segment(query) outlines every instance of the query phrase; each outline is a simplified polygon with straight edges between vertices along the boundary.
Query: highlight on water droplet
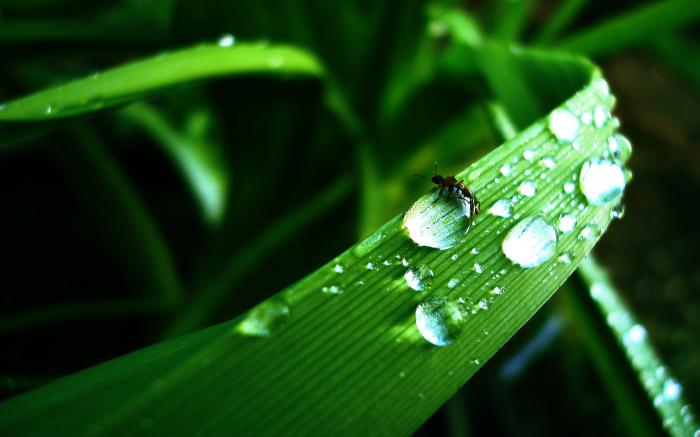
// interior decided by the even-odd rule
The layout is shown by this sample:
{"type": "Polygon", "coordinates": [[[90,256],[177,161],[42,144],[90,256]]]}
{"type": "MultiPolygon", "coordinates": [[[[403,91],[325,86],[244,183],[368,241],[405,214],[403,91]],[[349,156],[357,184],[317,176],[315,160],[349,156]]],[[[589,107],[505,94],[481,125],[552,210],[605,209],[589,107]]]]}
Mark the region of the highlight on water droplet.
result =
{"type": "Polygon", "coordinates": [[[434,277],[434,274],[432,270],[425,266],[419,265],[410,267],[403,276],[408,286],[414,290],[420,291],[431,288],[434,277]]]}
{"type": "Polygon", "coordinates": [[[577,222],[576,216],[571,214],[563,214],[559,216],[558,225],[558,229],[563,233],[570,233],[575,229],[577,222]]]}
{"type": "Polygon", "coordinates": [[[610,114],[605,108],[601,106],[597,106],[593,112],[593,122],[595,126],[599,128],[603,127],[608,120],[610,116],[610,114]]]}
{"type": "Polygon", "coordinates": [[[626,137],[620,134],[616,134],[608,138],[608,149],[613,159],[623,164],[627,162],[631,156],[632,152],[632,148],[631,143],[626,137]]]}
{"type": "Polygon", "coordinates": [[[512,173],[512,167],[508,164],[503,164],[500,168],[499,170],[502,175],[508,177],[506,176],[510,176],[512,173]]]}
{"type": "Polygon", "coordinates": [[[284,329],[288,323],[290,316],[290,310],[285,300],[280,296],[275,296],[261,303],[249,311],[244,318],[236,325],[235,330],[239,333],[247,336],[264,337],[272,335],[284,329]]]}
{"type": "Polygon", "coordinates": [[[557,259],[559,263],[566,264],[571,264],[572,261],[571,256],[571,255],[567,253],[563,253],[557,259]]]}
{"type": "Polygon", "coordinates": [[[337,273],[343,273],[345,271],[344,267],[340,264],[336,264],[333,268],[333,270],[337,273]]]}
{"type": "Polygon", "coordinates": [[[612,161],[601,158],[594,158],[585,162],[581,169],[579,180],[579,186],[581,191],[590,203],[594,205],[601,205],[619,199],[623,192],[626,184],[625,175],[622,167],[618,164],[612,161]]]}
{"type": "Polygon", "coordinates": [[[483,271],[483,266],[479,263],[474,263],[473,268],[476,273],[481,274],[483,271]]]}
{"type": "Polygon", "coordinates": [[[558,240],[556,228],[549,223],[544,216],[539,216],[528,217],[523,219],[514,226],[507,234],[502,243],[502,249],[506,257],[514,263],[524,268],[530,268],[538,266],[555,256],[558,240]]]}
{"type": "Polygon", "coordinates": [[[221,35],[217,41],[217,45],[221,47],[230,47],[234,45],[235,43],[235,37],[231,34],[228,33],[221,35]]]}
{"type": "Polygon", "coordinates": [[[563,187],[565,193],[569,194],[575,191],[575,189],[576,185],[572,182],[566,182],[563,187]]]}
{"type": "Polygon", "coordinates": [[[624,204],[621,203],[617,205],[610,211],[610,217],[613,219],[622,219],[624,216],[625,212],[625,208],[624,204]]]}
{"type": "Polygon", "coordinates": [[[343,289],[336,285],[332,285],[330,286],[326,286],[322,287],[322,292],[326,294],[339,295],[343,293],[343,289]]]}
{"type": "Polygon", "coordinates": [[[492,215],[504,218],[510,217],[512,210],[512,202],[508,199],[505,198],[497,200],[489,210],[492,215]]]}
{"type": "Polygon", "coordinates": [[[541,159],[538,164],[543,167],[548,169],[552,169],[556,167],[556,162],[554,158],[550,157],[546,157],[542,159],[541,159]]]}
{"type": "Polygon", "coordinates": [[[529,198],[530,198],[536,195],[537,186],[533,181],[527,180],[521,183],[518,188],[518,192],[523,195],[529,198]]]}
{"type": "Polygon", "coordinates": [[[471,225],[471,202],[444,193],[440,197],[437,190],[433,190],[417,200],[403,216],[403,226],[412,240],[420,246],[430,247],[442,250],[450,248],[463,241],[471,225]]]}
{"type": "Polygon", "coordinates": [[[536,155],[536,152],[532,149],[525,149],[522,155],[524,159],[528,161],[532,161],[536,155]]]}
{"type": "Polygon", "coordinates": [[[549,121],[549,129],[558,140],[562,142],[571,142],[576,139],[579,128],[579,122],[575,115],[569,111],[564,109],[557,109],[550,114],[549,121]]]}
{"type": "Polygon", "coordinates": [[[579,235],[579,240],[593,240],[597,238],[602,234],[598,226],[594,224],[586,224],[582,229],[579,235]]]}
{"type": "Polygon", "coordinates": [[[447,285],[449,289],[450,288],[454,288],[459,284],[459,280],[455,278],[451,279],[450,279],[447,285]]]}
{"type": "Polygon", "coordinates": [[[462,330],[466,319],[464,310],[458,302],[449,299],[445,297],[431,296],[422,301],[416,308],[416,326],[421,335],[430,343],[437,346],[444,346],[453,343],[456,338],[462,330]]]}

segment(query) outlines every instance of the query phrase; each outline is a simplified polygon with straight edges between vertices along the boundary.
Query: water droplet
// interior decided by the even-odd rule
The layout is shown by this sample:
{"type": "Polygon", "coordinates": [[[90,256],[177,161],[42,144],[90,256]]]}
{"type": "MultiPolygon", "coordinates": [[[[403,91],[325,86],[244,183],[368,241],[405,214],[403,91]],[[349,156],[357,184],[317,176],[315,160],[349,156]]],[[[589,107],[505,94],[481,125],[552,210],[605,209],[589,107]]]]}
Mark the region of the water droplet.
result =
{"type": "Polygon", "coordinates": [[[274,69],[278,68],[282,66],[284,62],[284,59],[282,55],[276,54],[272,54],[274,55],[270,55],[267,59],[267,63],[269,67],[274,69]]]}
{"type": "Polygon", "coordinates": [[[546,157],[539,161],[539,165],[546,168],[551,169],[555,168],[556,166],[556,161],[551,157],[546,157]]]}
{"type": "Polygon", "coordinates": [[[535,216],[523,219],[510,230],[502,242],[502,249],[507,258],[511,260],[512,262],[525,268],[531,268],[540,265],[551,258],[556,252],[558,238],[556,229],[542,216],[535,216]]]}
{"type": "Polygon", "coordinates": [[[49,104],[48,106],[47,104],[44,110],[45,114],[50,114],[54,112],[54,110],[53,106],[49,104]]]}
{"type": "Polygon", "coordinates": [[[4,111],[6,107],[6,105],[2,103],[0,103],[0,112],[4,111]]]}
{"type": "Polygon", "coordinates": [[[588,224],[584,226],[579,235],[579,240],[593,240],[597,238],[602,234],[598,226],[594,224],[588,224]]]}
{"type": "Polygon", "coordinates": [[[366,265],[366,269],[371,270],[377,270],[377,269],[376,265],[371,262],[368,262],[366,265]]]}
{"type": "Polygon", "coordinates": [[[221,35],[217,41],[217,44],[221,47],[230,47],[234,45],[235,43],[235,37],[231,34],[226,33],[226,34],[221,35]]]}
{"type": "Polygon", "coordinates": [[[505,164],[501,166],[499,172],[504,176],[510,176],[512,173],[512,168],[509,164],[505,164]]]}
{"type": "Polygon", "coordinates": [[[436,189],[417,200],[405,214],[403,218],[403,226],[408,232],[409,237],[417,244],[442,250],[452,247],[464,240],[471,224],[471,207],[468,201],[446,195],[439,196],[436,189]]]}
{"type": "Polygon", "coordinates": [[[614,159],[619,162],[623,164],[627,162],[631,156],[632,152],[632,147],[630,141],[624,136],[620,134],[616,134],[608,138],[608,149],[614,159]]]}
{"type": "Polygon", "coordinates": [[[682,387],[674,378],[670,378],[665,381],[663,389],[663,393],[664,399],[668,401],[672,401],[677,400],[680,396],[682,391],[682,387]]]}
{"type": "Polygon", "coordinates": [[[454,288],[459,284],[459,280],[454,278],[452,279],[450,279],[447,285],[449,289],[450,288],[454,288]]]}
{"type": "Polygon", "coordinates": [[[527,180],[522,182],[518,188],[518,192],[523,195],[530,198],[531,197],[535,196],[537,188],[536,184],[531,181],[527,180]]]}
{"type": "Polygon", "coordinates": [[[478,255],[480,252],[478,248],[475,247],[471,249],[470,253],[473,255],[478,255]]]}
{"type": "Polygon", "coordinates": [[[385,260],[381,263],[386,266],[391,266],[391,262],[389,260],[385,260]]]}
{"type": "Polygon", "coordinates": [[[478,359],[473,359],[472,362],[474,365],[480,365],[481,363],[482,362],[478,359]]]}
{"type": "Polygon", "coordinates": [[[610,217],[613,219],[621,219],[624,217],[625,209],[624,204],[620,203],[613,208],[610,213],[610,217]]]}
{"type": "Polygon", "coordinates": [[[602,106],[598,106],[594,108],[593,117],[593,121],[595,126],[599,128],[603,127],[607,121],[610,115],[608,111],[602,106]]]}
{"type": "Polygon", "coordinates": [[[249,311],[243,320],[237,324],[236,331],[246,336],[264,337],[272,335],[282,330],[288,323],[290,316],[290,308],[282,297],[277,296],[269,299],[261,303],[249,311]]]}
{"type": "Polygon", "coordinates": [[[343,273],[345,271],[344,267],[340,264],[336,264],[333,269],[336,273],[343,273]]]}
{"type": "Polygon", "coordinates": [[[625,333],[624,337],[624,341],[629,344],[629,343],[638,344],[642,342],[647,338],[647,332],[643,325],[635,324],[625,333]]]}
{"type": "Polygon", "coordinates": [[[353,253],[359,257],[363,257],[373,250],[378,244],[384,236],[382,232],[375,232],[366,238],[356,245],[353,249],[353,253]]]}
{"type": "Polygon", "coordinates": [[[414,290],[421,291],[431,287],[434,278],[434,274],[432,270],[424,266],[410,266],[404,275],[404,278],[408,286],[414,290]]]}
{"type": "Polygon", "coordinates": [[[480,301],[479,299],[478,305],[479,309],[483,310],[487,310],[489,309],[489,305],[487,301],[485,299],[481,299],[480,301]]]}
{"type": "Polygon", "coordinates": [[[575,229],[577,222],[576,216],[569,214],[562,214],[559,218],[558,225],[558,229],[563,233],[570,233],[575,229]]]}
{"type": "Polygon", "coordinates": [[[580,119],[583,124],[589,125],[591,124],[593,120],[593,116],[591,112],[585,112],[581,115],[580,119]]]}
{"type": "Polygon", "coordinates": [[[458,259],[458,255],[457,254],[453,254],[450,258],[452,261],[456,261],[458,259]]]}
{"type": "Polygon", "coordinates": [[[571,257],[568,253],[564,253],[558,257],[558,262],[562,263],[563,264],[571,264],[572,260],[571,261],[571,257]]]}
{"type": "Polygon", "coordinates": [[[327,294],[339,295],[343,293],[343,291],[339,286],[335,285],[331,285],[330,287],[325,285],[322,289],[323,292],[327,294]]]}
{"type": "Polygon", "coordinates": [[[577,118],[570,111],[562,109],[557,109],[550,114],[549,121],[549,128],[552,133],[559,141],[566,142],[571,142],[576,139],[579,128],[579,124],[577,118]]]}
{"type": "Polygon", "coordinates": [[[623,192],[626,184],[624,171],[620,165],[607,159],[597,158],[593,158],[584,163],[581,169],[579,186],[583,194],[591,204],[600,205],[619,199],[623,192]]]}
{"type": "Polygon", "coordinates": [[[569,194],[573,192],[575,189],[576,185],[572,182],[566,182],[564,185],[563,190],[564,188],[565,193],[569,194]]]}
{"type": "Polygon", "coordinates": [[[405,267],[408,267],[409,266],[409,262],[406,258],[402,258],[401,260],[401,264],[405,267]]]}
{"type": "Polygon", "coordinates": [[[479,263],[474,263],[473,267],[475,272],[479,274],[481,274],[483,271],[483,266],[479,263]]]}
{"type": "Polygon", "coordinates": [[[512,204],[511,200],[503,198],[497,201],[494,204],[489,210],[492,215],[504,218],[510,217],[512,208],[512,204]]]}
{"type": "Polygon", "coordinates": [[[504,293],[504,289],[501,287],[499,286],[497,286],[490,290],[490,294],[495,295],[500,295],[504,293]]]}
{"type": "Polygon", "coordinates": [[[534,150],[530,149],[525,149],[527,150],[524,150],[522,155],[524,159],[529,160],[527,161],[532,161],[536,155],[536,153],[534,150]]]}
{"type": "Polygon", "coordinates": [[[452,343],[463,329],[465,321],[465,314],[459,304],[444,297],[428,297],[416,307],[416,326],[422,336],[429,342],[437,346],[444,346],[452,343]]]}

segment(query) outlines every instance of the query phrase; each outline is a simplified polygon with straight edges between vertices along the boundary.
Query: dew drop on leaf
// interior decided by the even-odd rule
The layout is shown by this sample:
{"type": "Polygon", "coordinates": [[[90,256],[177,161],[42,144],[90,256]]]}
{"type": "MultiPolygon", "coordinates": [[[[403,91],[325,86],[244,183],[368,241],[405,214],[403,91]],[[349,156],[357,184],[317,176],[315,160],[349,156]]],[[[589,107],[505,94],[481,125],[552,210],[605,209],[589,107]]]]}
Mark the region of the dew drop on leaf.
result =
{"type": "Polygon", "coordinates": [[[445,193],[440,197],[437,190],[433,190],[420,198],[410,207],[403,217],[403,226],[407,231],[410,238],[418,245],[435,248],[442,250],[450,248],[463,241],[471,225],[470,202],[458,198],[445,193]]]}
{"type": "Polygon", "coordinates": [[[567,143],[571,142],[576,139],[579,128],[579,122],[575,115],[569,111],[564,109],[557,109],[550,114],[549,121],[549,129],[552,133],[559,141],[567,143]]]}
{"type": "Polygon", "coordinates": [[[586,224],[582,229],[579,235],[579,240],[593,240],[597,238],[602,234],[598,226],[594,224],[586,224]]]}
{"type": "Polygon", "coordinates": [[[552,225],[542,216],[534,216],[525,218],[520,221],[508,232],[502,243],[502,249],[506,257],[514,263],[524,268],[530,268],[538,266],[551,258],[555,255],[558,241],[557,229],[552,225]]]}
{"type": "Polygon", "coordinates": [[[290,309],[283,297],[275,296],[261,303],[249,311],[242,321],[237,324],[236,331],[244,335],[258,337],[266,337],[274,334],[284,329],[289,321],[290,315],[290,309]]]}
{"type": "Polygon", "coordinates": [[[601,158],[594,158],[585,162],[581,169],[579,183],[581,191],[589,202],[594,205],[601,205],[619,199],[623,193],[626,183],[624,170],[620,165],[612,161],[601,158]]]}
{"type": "Polygon", "coordinates": [[[217,41],[217,45],[221,47],[230,47],[234,45],[235,43],[235,37],[231,34],[226,33],[226,34],[221,35],[217,41]]]}
{"type": "Polygon", "coordinates": [[[570,233],[575,229],[577,222],[576,216],[571,214],[563,214],[559,217],[558,224],[558,229],[563,233],[570,233]]]}
{"type": "Polygon", "coordinates": [[[511,200],[503,198],[495,202],[489,210],[492,215],[504,218],[510,217],[512,210],[512,204],[511,200]]]}
{"type": "Polygon", "coordinates": [[[431,288],[434,277],[434,274],[432,270],[425,266],[419,265],[410,267],[403,276],[408,286],[414,290],[420,291],[431,288]]]}
{"type": "Polygon", "coordinates": [[[452,343],[463,329],[465,322],[465,314],[463,309],[459,303],[444,297],[428,297],[419,304],[416,309],[416,326],[421,335],[430,343],[437,346],[444,346],[452,343]]]}

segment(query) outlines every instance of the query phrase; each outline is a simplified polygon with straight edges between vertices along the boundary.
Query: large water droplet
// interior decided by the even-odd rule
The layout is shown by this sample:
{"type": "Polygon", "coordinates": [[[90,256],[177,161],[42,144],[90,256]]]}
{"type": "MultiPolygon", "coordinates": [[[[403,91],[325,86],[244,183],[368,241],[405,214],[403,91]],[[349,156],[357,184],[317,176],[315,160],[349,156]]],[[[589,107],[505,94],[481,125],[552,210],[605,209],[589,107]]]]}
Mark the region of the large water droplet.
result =
{"type": "Polygon", "coordinates": [[[458,303],[443,297],[428,297],[416,307],[416,325],[421,335],[429,342],[437,346],[444,346],[453,342],[459,334],[463,328],[465,323],[465,316],[464,311],[458,303]]]}
{"type": "Polygon", "coordinates": [[[566,142],[571,142],[576,139],[579,128],[579,122],[574,114],[567,110],[561,109],[557,109],[550,114],[549,121],[549,129],[559,141],[566,142]]]}
{"type": "Polygon", "coordinates": [[[403,218],[403,226],[408,232],[409,237],[417,244],[442,250],[452,247],[464,240],[466,234],[471,224],[471,209],[470,202],[445,193],[438,197],[438,191],[434,190],[418,199],[405,214],[403,218]]]}
{"type": "Polygon", "coordinates": [[[518,188],[519,193],[527,197],[531,197],[535,196],[537,188],[537,185],[532,181],[526,180],[521,183],[518,188]]]}
{"type": "Polygon", "coordinates": [[[495,202],[493,206],[488,210],[492,215],[505,218],[510,217],[512,210],[512,204],[511,200],[503,198],[495,202]]]}
{"type": "Polygon", "coordinates": [[[626,184],[623,168],[618,164],[609,160],[600,158],[593,158],[584,163],[581,169],[579,184],[581,191],[590,203],[596,205],[601,205],[619,199],[623,192],[626,184]]]}
{"type": "Polygon", "coordinates": [[[266,300],[249,311],[245,317],[236,327],[236,331],[244,335],[259,337],[264,337],[272,335],[282,330],[288,323],[290,316],[290,308],[282,297],[277,296],[266,300]]]}
{"type": "Polygon", "coordinates": [[[408,286],[414,290],[421,291],[431,287],[434,276],[433,271],[427,267],[418,265],[420,266],[411,266],[404,275],[404,278],[408,286]]]}
{"type": "Polygon", "coordinates": [[[525,268],[531,268],[540,265],[555,255],[558,239],[556,228],[549,223],[543,216],[535,216],[523,219],[510,230],[502,242],[502,249],[507,258],[511,260],[512,262],[525,268]]]}
{"type": "Polygon", "coordinates": [[[235,43],[235,37],[231,34],[226,33],[226,34],[221,35],[217,41],[217,44],[221,47],[230,47],[234,45],[235,43]]]}

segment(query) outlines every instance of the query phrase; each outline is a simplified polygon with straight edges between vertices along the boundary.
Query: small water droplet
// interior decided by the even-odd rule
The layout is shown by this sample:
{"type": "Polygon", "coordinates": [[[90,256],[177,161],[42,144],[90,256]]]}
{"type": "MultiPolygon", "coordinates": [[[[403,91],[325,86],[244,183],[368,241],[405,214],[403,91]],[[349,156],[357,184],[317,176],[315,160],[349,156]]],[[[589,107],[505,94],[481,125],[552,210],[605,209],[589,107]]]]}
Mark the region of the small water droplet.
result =
{"type": "Polygon", "coordinates": [[[546,157],[539,161],[539,165],[545,168],[552,169],[556,167],[556,162],[554,158],[550,157],[546,157]]]}
{"type": "Polygon", "coordinates": [[[493,206],[488,210],[492,215],[504,218],[510,217],[512,208],[512,204],[511,200],[503,198],[495,202],[493,206]]]}
{"type": "Polygon", "coordinates": [[[576,185],[572,182],[566,182],[563,188],[565,193],[569,194],[573,192],[574,192],[576,185]]]}
{"type": "Polygon", "coordinates": [[[504,293],[504,289],[503,288],[499,286],[495,286],[494,288],[490,290],[490,294],[495,295],[500,295],[504,293]]]}
{"type": "Polygon", "coordinates": [[[451,196],[445,195],[439,196],[436,189],[417,200],[405,214],[403,218],[403,226],[408,232],[409,237],[417,244],[442,250],[450,248],[463,241],[471,225],[471,204],[467,201],[451,196]]]}
{"type": "Polygon", "coordinates": [[[577,222],[576,216],[569,214],[562,214],[559,218],[558,225],[558,229],[563,233],[570,233],[575,229],[577,222]]]}
{"type": "Polygon", "coordinates": [[[2,103],[0,103],[0,112],[4,111],[6,107],[6,105],[2,103]]]}
{"type": "Polygon", "coordinates": [[[478,359],[473,359],[472,362],[474,365],[480,365],[481,363],[482,362],[478,359]]]}
{"type": "Polygon", "coordinates": [[[339,295],[343,293],[343,289],[336,285],[333,285],[329,286],[324,286],[321,291],[327,294],[339,295]]]}
{"type": "Polygon", "coordinates": [[[281,296],[275,296],[261,303],[249,311],[242,321],[236,325],[236,331],[244,335],[258,337],[264,337],[272,335],[284,329],[288,322],[290,317],[290,308],[281,296]]]}
{"type": "Polygon", "coordinates": [[[456,261],[458,259],[458,255],[456,254],[454,254],[450,257],[452,261],[456,261]]]}
{"type": "Polygon", "coordinates": [[[404,278],[408,286],[414,290],[421,291],[431,287],[434,276],[433,271],[427,267],[418,265],[420,266],[411,266],[404,275],[404,278]]]}
{"type": "Polygon", "coordinates": [[[401,260],[401,264],[405,267],[408,267],[409,266],[409,262],[406,258],[402,258],[401,260]]]}
{"type": "Polygon", "coordinates": [[[236,40],[235,41],[235,37],[231,34],[227,33],[222,35],[221,35],[217,41],[217,45],[221,47],[230,47],[234,45],[236,40]]]}
{"type": "Polygon", "coordinates": [[[278,54],[272,54],[274,55],[270,55],[267,59],[267,63],[269,67],[274,69],[278,68],[282,66],[284,62],[284,59],[282,55],[278,54]]]}
{"type": "Polygon", "coordinates": [[[674,378],[670,378],[665,381],[663,389],[663,393],[664,399],[668,401],[672,401],[677,400],[680,396],[682,391],[682,387],[674,378]]]}
{"type": "Polygon", "coordinates": [[[568,253],[564,253],[558,257],[558,262],[559,262],[563,264],[571,264],[572,260],[571,261],[571,257],[568,253]]]}
{"type": "Polygon", "coordinates": [[[371,270],[377,270],[377,269],[376,265],[371,262],[368,262],[366,265],[366,269],[371,270]]]}
{"type": "Polygon", "coordinates": [[[570,112],[570,111],[562,109],[557,109],[550,114],[549,121],[549,129],[558,140],[562,142],[571,142],[576,139],[579,128],[579,123],[575,115],[570,112]]]}
{"type": "Polygon", "coordinates": [[[579,183],[581,191],[590,203],[596,205],[601,205],[619,199],[623,192],[626,184],[624,171],[620,165],[606,159],[598,158],[594,158],[585,162],[581,169],[579,183]]]}
{"type": "Polygon", "coordinates": [[[594,224],[588,224],[584,226],[579,235],[579,240],[593,240],[597,238],[602,234],[598,226],[594,224]]]}
{"type": "Polygon", "coordinates": [[[450,279],[447,285],[449,289],[450,288],[454,288],[459,284],[459,280],[454,278],[452,279],[450,279]]]}
{"type": "Polygon", "coordinates": [[[504,176],[510,176],[512,173],[512,168],[509,164],[505,164],[501,166],[499,172],[504,176]]]}
{"type": "Polygon", "coordinates": [[[384,236],[382,232],[375,232],[366,238],[356,245],[353,249],[353,253],[359,257],[363,257],[373,250],[379,243],[384,236]]]}
{"type": "Polygon", "coordinates": [[[381,263],[385,266],[391,266],[391,262],[389,260],[385,260],[381,263]]]}
{"type": "Polygon", "coordinates": [[[343,273],[345,271],[344,267],[340,264],[336,264],[333,269],[336,273],[343,273]]]}
{"type": "Polygon", "coordinates": [[[49,104],[48,106],[47,104],[44,110],[45,114],[50,114],[54,112],[54,110],[53,106],[49,104]]]}
{"type": "Polygon", "coordinates": [[[479,299],[478,305],[479,309],[484,310],[488,310],[489,308],[489,304],[485,299],[481,299],[480,301],[479,299]]]}
{"type": "Polygon", "coordinates": [[[603,127],[608,120],[610,115],[608,111],[602,106],[597,106],[593,112],[593,121],[595,126],[599,128],[603,127]]]}
{"type": "Polygon", "coordinates": [[[483,271],[483,266],[479,263],[474,263],[473,267],[475,272],[479,274],[481,274],[483,271]]]}
{"type": "Polygon", "coordinates": [[[526,180],[521,183],[518,188],[518,192],[523,195],[529,198],[535,196],[537,188],[536,184],[532,181],[526,180]]]}
{"type": "Polygon", "coordinates": [[[591,124],[593,120],[593,116],[591,112],[585,112],[581,115],[580,119],[583,124],[589,125],[591,124]]]}
{"type": "Polygon", "coordinates": [[[502,249],[507,258],[517,265],[526,268],[530,268],[538,266],[551,258],[555,254],[558,241],[557,230],[542,216],[536,216],[523,219],[510,230],[502,242],[502,249]]]}
{"type": "Polygon", "coordinates": [[[624,136],[620,134],[616,134],[608,138],[608,149],[613,159],[623,164],[627,162],[631,156],[632,152],[632,147],[630,141],[624,136]]]}
{"type": "Polygon", "coordinates": [[[475,247],[471,249],[470,253],[473,255],[478,255],[480,252],[478,248],[476,247],[475,247]]]}
{"type": "Polygon", "coordinates": [[[647,338],[647,332],[643,325],[635,324],[625,333],[624,337],[624,341],[629,344],[637,344],[641,343],[647,338]]]}
{"type": "Polygon", "coordinates": [[[416,309],[416,326],[422,336],[430,343],[437,346],[444,346],[452,343],[463,329],[465,322],[465,315],[463,310],[458,303],[443,297],[428,297],[419,304],[416,309]]]}
{"type": "Polygon", "coordinates": [[[610,217],[613,219],[621,219],[624,217],[625,209],[624,204],[620,203],[613,208],[610,213],[610,217]]]}
{"type": "Polygon", "coordinates": [[[527,149],[525,150],[524,150],[522,155],[524,159],[528,160],[526,161],[531,161],[535,158],[536,154],[536,152],[532,149],[527,149]]]}

